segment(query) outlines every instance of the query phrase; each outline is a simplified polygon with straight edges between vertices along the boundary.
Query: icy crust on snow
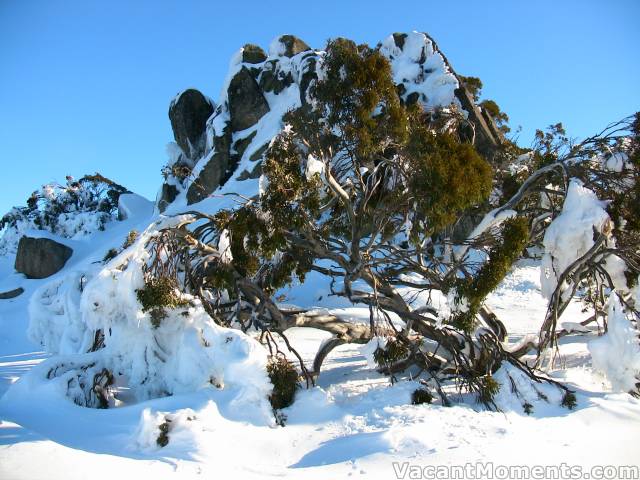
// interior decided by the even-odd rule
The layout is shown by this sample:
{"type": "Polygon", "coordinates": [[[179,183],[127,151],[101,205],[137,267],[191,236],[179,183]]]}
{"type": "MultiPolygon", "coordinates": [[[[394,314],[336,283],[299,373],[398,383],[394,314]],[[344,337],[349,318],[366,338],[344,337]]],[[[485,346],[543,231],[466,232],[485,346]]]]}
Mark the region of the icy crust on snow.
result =
{"type": "Polygon", "coordinates": [[[617,294],[612,294],[609,299],[607,323],[608,328],[606,333],[600,337],[589,342],[588,347],[591,354],[594,368],[604,374],[610,382],[612,387],[615,391],[628,392],[640,390],[640,332],[632,323],[626,314],[617,294]]]}
{"type": "Polygon", "coordinates": [[[413,93],[419,94],[420,101],[428,111],[440,107],[447,107],[455,102],[455,91],[459,85],[457,78],[450,70],[442,54],[436,50],[433,42],[426,34],[413,31],[405,36],[402,48],[397,46],[393,35],[388,36],[382,43],[380,51],[390,60],[394,82],[405,87],[405,91],[402,96],[404,100],[413,93]]]}
{"type": "Polygon", "coordinates": [[[541,272],[541,286],[543,294],[547,299],[551,298],[558,284],[559,278],[566,269],[576,260],[583,256],[594,244],[594,232],[603,232],[610,221],[609,215],[605,209],[606,202],[599,200],[595,193],[584,186],[580,180],[572,179],[570,183],[561,213],[547,228],[543,241],[545,252],[542,259],[541,272]]]}
{"type": "MultiPolygon", "coordinates": [[[[117,256],[88,280],[80,293],[80,278],[88,278],[84,273],[76,272],[43,285],[34,295],[30,304],[29,337],[52,353],[67,354],[69,358],[80,357],[91,348],[97,331],[104,333],[104,348],[95,352],[101,366],[110,370],[116,377],[116,385],[125,385],[138,400],[196,391],[204,388],[221,389],[230,388],[238,394],[231,402],[243,416],[252,421],[262,423],[271,421],[270,407],[267,398],[272,388],[266,373],[267,353],[258,342],[239,331],[220,327],[213,322],[197,299],[184,295],[190,304],[183,308],[169,309],[157,328],[153,326],[148,313],[143,313],[135,292],[144,286],[143,267],[149,258],[145,245],[159,229],[179,220],[180,217],[152,224],[134,245],[117,256]]],[[[56,365],[59,360],[55,356],[44,364],[56,365]]]]}

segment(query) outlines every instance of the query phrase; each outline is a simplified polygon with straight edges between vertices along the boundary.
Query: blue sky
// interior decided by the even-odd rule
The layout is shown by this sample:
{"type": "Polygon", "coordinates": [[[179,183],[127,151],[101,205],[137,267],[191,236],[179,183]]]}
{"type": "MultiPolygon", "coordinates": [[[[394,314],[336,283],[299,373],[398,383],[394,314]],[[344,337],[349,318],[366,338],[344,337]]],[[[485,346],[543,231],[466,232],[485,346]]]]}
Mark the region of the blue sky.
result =
{"type": "Polygon", "coordinates": [[[520,143],[528,146],[534,130],[562,120],[572,137],[585,137],[611,122],[640,109],[640,26],[640,1],[544,0],[530,1],[338,1],[306,2],[294,1],[244,1],[226,2],[182,1],[0,0],[0,213],[17,204],[23,204],[30,193],[41,184],[96,171],[152,199],[161,183],[160,169],[166,159],[165,145],[173,139],[167,114],[169,101],[182,89],[195,86],[216,101],[232,54],[245,43],[256,43],[266,48],[273,38],[284,33],[293,33],[318,49],[331,37],[344,36],[373,45],[394,31],[424,30],[434,37],[459,74],[479,76],[484,81],[484,97],[494,99],[511,118],[511,126],[523,126],[520,143]]]}

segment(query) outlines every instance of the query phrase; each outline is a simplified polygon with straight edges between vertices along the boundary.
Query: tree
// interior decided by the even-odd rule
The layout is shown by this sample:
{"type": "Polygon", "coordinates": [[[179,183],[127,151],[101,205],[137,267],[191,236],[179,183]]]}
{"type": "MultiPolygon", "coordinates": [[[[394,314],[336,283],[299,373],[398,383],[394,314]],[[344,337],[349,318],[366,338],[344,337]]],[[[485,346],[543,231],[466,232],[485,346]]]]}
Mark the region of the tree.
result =
{"type": "MultiPolygon", "coordinates": [[[[492,375],[506,363],[535,383],[548,381],[563,391],[566,405],[572,405],[572,391],[523,363],[520,358],[533,348],[543,349],[558,336],[554,321],[566,306],[563,281],[552,300],[540,341],[513,352],[504,349],[505,327],[483,302],[529,245],[542,244],[546,229],[560,212],[570,176],[598,183],[606,196],[613,190],[595,178],[604,172],[575,159],[604,149],[621,138],[607,133],[588,140],[525,175],[518,189],[499,206],[487,200],[492,188],[492,168],[469,144],[461,142],[452,126],[435,126],[417,105],[402,106],[394,87],[387,61],[374,49],[339,38],[329,43],[323,65],[324,75],[315,88],[315,103],[287,115],[287,126],[271,145],[264,166],[263,193],[234,209],[221,211],[212,216],[195,212],[178,226],[166,230],[154,242],[171,247],[172,255],[153,258],[150,272],[184,271],[183,288],[200,296],[211,315],[219,324],[259,329],[271,347],[273,334],[282,336],[310,384],[320,372],[322,362],[333,348],[346,342],[367,343],[376,335],[390,339],[375,352],[381,371],[394,376],[410,368],[424,377],[425,386],[435,390],[446,405],[449,401],[443,385],[449,383],[476,393],[479,401],[491,407],[497,387],[492,375]],[[279,307],[273,296],[277,289],[314,270],[332,279],[335,294],[370,308],[370,324],[352,323],[334,314],[279,307]],[[310,369],[306,366],[284,334],[293,325],[316,328],[332,332],[332,339],[322,344],[310,369]],[[444,319],[429,305],[417,309],[399,290],[406,287],[419,292],[441,291],[453,299],[453,313],[444,319]],[[454,247],[449,233],[466,210],[481,204],[494,206],[466,240],[454,247]],[[222,254],[221,245],[228,245],[229,252],[222,254]],[[402,323],[391,321],[394,314],[402,323]],[[175,266],[167,271],[167,261],[175,266]]],[[[637,273],[637,243],[624,251],[609,241],[597,245],[627,261],[632,275],[637,273]]],[[[588,262],[588,268],[571,278],[586,279],[603,269],[588,262]]],[[[634,207],[628,204],[620,209],[630,212],[634,207]]]]}

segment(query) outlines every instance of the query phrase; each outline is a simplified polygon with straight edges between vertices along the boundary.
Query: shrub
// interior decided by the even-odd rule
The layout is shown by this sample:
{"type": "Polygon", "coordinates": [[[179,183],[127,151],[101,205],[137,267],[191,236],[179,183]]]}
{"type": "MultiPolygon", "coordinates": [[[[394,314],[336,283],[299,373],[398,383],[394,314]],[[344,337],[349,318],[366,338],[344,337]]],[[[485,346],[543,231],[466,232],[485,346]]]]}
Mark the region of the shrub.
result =
{"type": "Polygon", "coordinates": [[[24,231],[30,229],[45,230],[67,238],[78,238],[103,229],[107,223],[117,218],[118,198],[123,193],[129,193],[127,189],[96,173],[95,175],[87,175],[77,181],[68,176],[66,185],[50,183],[33,192],[27,202],[27,207],[15,207],[0,219],[0,230],[7,228],[0,242],[0,254],[15,251],[19,239],[24,231]]]}
{"type": "Polygon", "coordinates": [[[122,249],[126,249],[135,243],[139,235],[137,231],[135,230],[131,230],[128,234],[122,245],[122,249]]]}
{"type": "Polygon", "coordinates": [[[433,401],[433,396],[427,389],[423,388],[419,388],[412,392],[412,404],[415,405],[423,404],[425,403],[429,404],[433,401]]]}
{"type": "Polygon", "coordinates": [[[278,410],[289,406],[293,403],[296,391],[300,387],[298,372],[292,363],[284,357],[276,357],[271,359],[267,365],[267,372],[273,386],[273,390],[269,398],[271,404],[274,410],[278,410]]]}
{"type": "Polygon", "coordinates": [[[117,256],[118,255],[118,251],[114,248],[110,248],[105,254],[102,261],[105,263],[111,260],[117,256]]]}
{"type": "Polygon", "coordinates": [[[478,397],[478,402],[487,405],[493,403],[493,399],[500,389],[500,384],[490,375],[485,375],[481,380],[479,384],[479,389],[477,393],[478,397]]]}
{"type": "Polygon", "coordinates": [[[561,406],[562,406],[569,409],[570,410],[574,409],[577,405],[577,399],[574,393],[570,391],[566,391],[563,397],[561,402],[561,406]]]}
{"type": "Polygon", "coordinates": [[[177,284],[175,280],[167,276],[152,277],[146,281],[143,288],[136,290],[137,299],[141,303],[143,312],[150,312],[151,322],[156,329],[163,319],[167,317],[165,308],[177,308],[189,305],[188,301],[181,298],[177,288],[177,284]]]}

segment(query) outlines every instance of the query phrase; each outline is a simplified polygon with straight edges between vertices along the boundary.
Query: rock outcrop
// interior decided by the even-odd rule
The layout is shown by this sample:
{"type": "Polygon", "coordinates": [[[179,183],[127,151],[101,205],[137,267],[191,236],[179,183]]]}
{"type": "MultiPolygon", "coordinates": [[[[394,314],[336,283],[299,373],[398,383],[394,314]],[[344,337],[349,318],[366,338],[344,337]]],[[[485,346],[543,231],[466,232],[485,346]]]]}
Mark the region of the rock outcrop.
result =
{"type": "Polygon", "coordinates": [[[204,151],[205,143],[204,135],[207,121],[215,109],[213,103],[200,92],[194,89],[187,89],[180,94],[171,104],[168,113],[176,142],[188,158],[195,159],[200,157],[204,151]]]}
{"type": "Polygon", "coordinates": [[[63,268],[67,261],[73,255],[73,250],[67,246],[50,239],[44,238],[34,238],[23,236],[19,241],[15,264],[16,271],[24,274],[29,278],[39,279],[49,277],[63,268]]]}
{"type": "Polygon", "coordinates": [[[269,111],[269,106],[257,82],[250,72],[248,68],[242,67],[238,73],[234,76],[229,85],[228,90],[228,106],[230,115],[231,129],[235,132],[244,130],[256,124],[260,118],[269,111]]]}
{"type": "MultiPolygon", "coordinates": [[[[270,45],[268,55],[261,47],[251,44],[245,45],[234,58],[230,67],[229,82],[215,111],[212,103],[196,90],[187,90],[173,103],[170,111],[176,141],[184,151],[193,156],[186,162],[192,175],[171,177],[163,187],[158,204],[161,211],[184,192],[187,204],[193,204],[203,200],[228,181],[247,181],[260,177],[262,160],[269,142],[283,126],[283,116],[287,111],[301,107],[313,101],[313,86],[318,79],[317,67],[321,62],[321,52],[314,51],[303,41],[292,35],[282,35],[270,45]],[[257,134],[260,130],[271,132],[268,138],[257,134]],[[190,121],[183,117],[190,112],[194,119],[190,121]]],[[[407,104],[418,102],[428,111],[457,109],[465,119],[459,126],[460,135],[473,143],[481,153],[491,161],[501,142],[501,136],[492,119],[478,107],[435,42],[426,34],[414,32],[409,34],[397,33],[389,36],[376,47],[389,59],[399,96],[407,104]]]]}

